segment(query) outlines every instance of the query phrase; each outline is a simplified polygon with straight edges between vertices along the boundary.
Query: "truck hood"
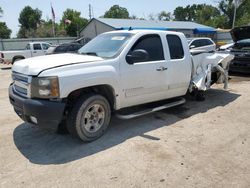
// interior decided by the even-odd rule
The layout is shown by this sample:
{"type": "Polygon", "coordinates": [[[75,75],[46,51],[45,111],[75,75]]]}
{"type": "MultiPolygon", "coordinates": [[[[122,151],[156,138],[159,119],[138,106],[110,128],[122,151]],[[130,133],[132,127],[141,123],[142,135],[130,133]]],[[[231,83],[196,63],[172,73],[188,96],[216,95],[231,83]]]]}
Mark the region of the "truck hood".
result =
{"type": "Polygon", "coordinates": [[[245,39],[250,39],[250,26],[243,26],[241,27],[237,27],[231,30],[230,33],[234,42],[235,42],[245,39]]]}
{"type": "Polygon", "coordinates": [[[64,53],[66,54],[60,54],[43,56],[30,58],[19,61],[14,64],[12,68],[12,71],[28,75],[37,75],[44,70],[62,66],[79,63],[86,63],[96,61],[100,61],[104,59],[99,57],[94,56],[75,54],[68,54],[64,53]]]}

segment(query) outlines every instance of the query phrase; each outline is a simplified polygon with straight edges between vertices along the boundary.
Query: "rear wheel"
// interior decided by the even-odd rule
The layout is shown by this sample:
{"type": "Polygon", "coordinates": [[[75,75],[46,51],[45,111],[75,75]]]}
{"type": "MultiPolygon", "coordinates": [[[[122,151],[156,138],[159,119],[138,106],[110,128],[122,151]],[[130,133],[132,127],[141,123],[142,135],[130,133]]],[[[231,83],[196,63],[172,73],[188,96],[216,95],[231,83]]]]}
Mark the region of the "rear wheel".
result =
{"type": "Polygon", "coordinates": [[[91,141],[95,140],[104,134],[104,133],[108,126],[110,122],[111,116],[111,112],[110,105],[106,98],[100,95],[99,95],[90,94],[82,96],[79,100],[77,100],[74,106],[70,112],[69,115],[67,123],[67,128],[71,135],[77,137],[83,141],[91,141]]]}

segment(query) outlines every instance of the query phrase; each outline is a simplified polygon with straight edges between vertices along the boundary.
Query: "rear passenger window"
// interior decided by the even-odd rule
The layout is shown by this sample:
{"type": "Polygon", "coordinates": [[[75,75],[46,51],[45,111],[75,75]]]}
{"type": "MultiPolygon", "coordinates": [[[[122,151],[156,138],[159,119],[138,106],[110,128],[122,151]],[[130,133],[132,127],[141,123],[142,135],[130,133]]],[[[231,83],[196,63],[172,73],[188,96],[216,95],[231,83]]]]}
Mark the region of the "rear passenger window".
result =
{"type": "Polygon", "coordinates": [[[42,50],[41,45],[39,44],[33,44],[34,51],[35,50],[42,50]]]}
{"type": "Polygon", "coordinates": [[[211,41],[207,39],[206,39],[204,43],[206,44],[204,45],[212,45],[213,44],[212,41],[211,41]]]}
{"type": "Polygon", "coordinates": [[[184,52],[181,40],[177,35],[168,35],[166,36],[169,48],[170,56],[171,59],[182,59],[184,56],[184,52]]]}
{"type": "Polygon", "coordinates": [[[204,41],[199,39],[194,41],[193,41],[190,46],[194,46],[195,48],[199,47],[204,46],[203,42],[204,41]]]}
{"type": "Polygon", "coordinates": [[[162,44],[161,39],[159,35],[147,35],[142,37],[135,43],[135,44],[130,51],[129,54],[133,52],[132,51],[140,49],[142,49],[148,52],[149,56],[148,62],[149,61],[155,61],[164,60],[164,57],[162,44]]]}

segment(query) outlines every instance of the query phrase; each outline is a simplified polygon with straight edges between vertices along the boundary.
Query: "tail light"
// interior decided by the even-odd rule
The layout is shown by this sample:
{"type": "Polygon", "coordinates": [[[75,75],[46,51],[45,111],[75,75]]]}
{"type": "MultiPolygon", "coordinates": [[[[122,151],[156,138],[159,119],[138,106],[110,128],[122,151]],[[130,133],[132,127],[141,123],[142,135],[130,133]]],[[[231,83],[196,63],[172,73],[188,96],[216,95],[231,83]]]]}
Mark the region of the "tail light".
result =
{"type": "Polygon", "coordinates": [[[1,54],[1,58],[4,58],[4,54],[2,52],[1,54]]]}

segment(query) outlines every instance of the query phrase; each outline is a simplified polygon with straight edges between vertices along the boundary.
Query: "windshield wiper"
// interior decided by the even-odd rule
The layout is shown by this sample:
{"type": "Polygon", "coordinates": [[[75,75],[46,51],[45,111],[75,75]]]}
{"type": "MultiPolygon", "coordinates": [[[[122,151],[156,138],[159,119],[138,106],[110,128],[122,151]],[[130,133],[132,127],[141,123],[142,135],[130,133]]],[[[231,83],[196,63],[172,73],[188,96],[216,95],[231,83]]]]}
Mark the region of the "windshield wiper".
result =
{"type": "Polygon", "coordinates": [[[84,52],[80,54],[87,55],[98,56],[96,52],[84,52]]]}

